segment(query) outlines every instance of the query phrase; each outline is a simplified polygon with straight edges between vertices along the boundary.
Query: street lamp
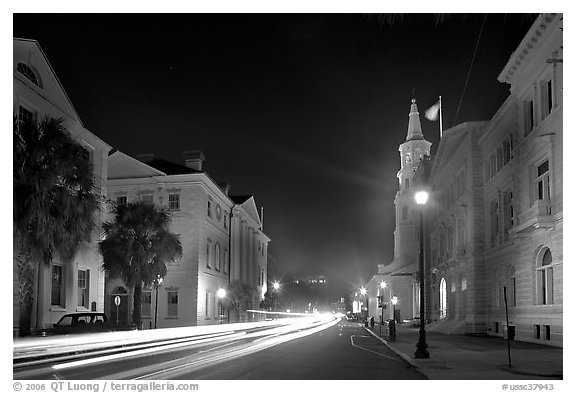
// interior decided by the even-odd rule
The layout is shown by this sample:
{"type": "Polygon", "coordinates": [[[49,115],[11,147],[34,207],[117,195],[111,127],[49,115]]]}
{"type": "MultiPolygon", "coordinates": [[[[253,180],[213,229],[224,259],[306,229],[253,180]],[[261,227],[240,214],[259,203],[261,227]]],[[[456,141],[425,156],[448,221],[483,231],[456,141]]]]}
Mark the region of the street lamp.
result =
{"type": "MultiPolygon", "coordinates": [[[[366,311],[365,315],[366,317],[366,322],[368,319],[368,297],[366,296],[367,294],[367,289],[363,287],[361,287],[360,292],[361,296],[366,298],[366,308],[365,306],[366,311]]],[[[363,307],[364,305],[364,300],[362,300],[362,305],[363,307]]],[[[361,313],[362,311],[362,307],[361,308],[361,313]]]]}
{"type": "Polygon", "coordinates": [[[380,303],[381,311],[380,332],[380,336],[382,336],[382,325],[384,322],[384,291],[387,285],[386,282],[382,281],[380,284],[380,288],[382,289],[382,294],[379,298],[381,299],[380,303]]]}
{"type": "Polygon", "coordinates": [[[158,328],[157,327],[157,323],[158,305],[158,296],[159,286],[161,286],[163,281],[163,278],[159,275],[158,274],[156,280],[154,280],[154,286],[156,290],[155,301],[155,312],[154,325],[154,329],[158,328]]]}
{"type": "Polygon", "coordinates": [[[216,293],[216,294],[219,299],[219,310],[220,324],[224,323],[223,322],[224,315],[223,314],[222,299],[226,297],[226,290],[222,288],[219,288],[216,293]]]}
{"type": "Polygon", "coordinates": [[[417,348],[413,356],[418,359],[430,358],[430,355],[427,349],[425,325],[424,297],[424,208],[429,196],[428,192],[424,191],[418,191],[415,195],[415,201],[420,207],[420,216],[419,241],[420,245],[419,250],[419,275],[420,297],[420,315],[419,338],[418,342],[416,345],[417,348]]]}
{"type": "Polygon", "coordinates": [[[276,311],[277,307],[277,299],[280,287],[280,284],[276,281],[275,280],[273,284],[274,296],[274,311],[276,311]]]}

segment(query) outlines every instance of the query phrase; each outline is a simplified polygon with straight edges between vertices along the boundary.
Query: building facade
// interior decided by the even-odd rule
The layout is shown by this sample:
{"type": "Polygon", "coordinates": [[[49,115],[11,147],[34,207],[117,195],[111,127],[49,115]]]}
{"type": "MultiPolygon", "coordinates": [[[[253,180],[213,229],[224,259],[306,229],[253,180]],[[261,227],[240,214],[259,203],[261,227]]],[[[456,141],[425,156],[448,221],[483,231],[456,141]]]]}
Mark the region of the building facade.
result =
{"type": "Polygon", "coordinates": [[[401,157],[400,186],[396,199],[396,224],[394,261],[387,266],[379,265],[379,273],[372,279],[374,288],[382,279],[388,283],[388,298],[397,293],[400,307],[405,296],[414,311],[418,306],[417,270],[397,261],[403,255],[415,262],[417,256],[406,251],[406,247],[417,250],[415,207],[413,203],[414,188],[424,186],[432,193],[425,208],[426,318],[436,322],[431,328],[451,333],[486,334],[560,346],[563,340],[563,186],[562,147],[563,83],[562,14],[544,14],[539,16],[499,76],[499,81],[510,85],[510,96],[489,121],[463,123],[444,131],[435,156],[418,163],[405,177],[406,185],[402,181],[408,157],[401,157]]]}
{"type": "MultiPolygon", "coordinates": [[[[221,323],[231,320],[247,320],[246,308],[257,308],[266,290],[268,238],[262,230],[262,223],[252,196],[236,197],[228,195],[228,187],[218,185],[203,170],[204,155],[197,151],[185,152],[185,165],[180,165],[156,158],[152,155],[143,155],[136,159],[118,151],[109,156],[108,177],[109,198],[117,204],[142,201],[165,207],[171,215],[170,231],[180,235],[184,255],[180,260],[168,265],[168,273],[159,284],[142,290],[142,328],[191,326],[221,323]],[[242,308],[239,315],[230,314],[229,300],[231,283],[243,283],[248,289],[250,299],[242,308]],[[220,288],[226,290],[226,297],[218,298],[220,288]]],[[[132,291],[119,280],[106,280],[106,311],[113,320],[118,319],[120,323],[130,323],[133,306],[132,291]],[[120,306],[113,303],[117,295],[121,297],[120,306]]]]}
{"type": "MultiPolygon", "coordinates": [[[[95,183],[95,191],[104,197],[106,189],[107,169],[107,158],[110,146],[84,127],[80,118],[37,41],[13,38],[13,114],[20,119],[26,120],[41,121],[45,118],[62,118],[66,129],[86,150],[93,168],[95,183]]],[[[50,266],[41,265],[34,277],[34,300],[31,325],[34,330],[52,326],[65,313],[80,311],[104,311],[104,276],[101,270],[101,258],[97,248],[98,231],[94,231],[90,241],[86,242],[71,263],[64,263],[56,256],[50,266]]],[[[14,260],[13,279],[13,328],[17,332],[19,320],[19,273],[14,260]]],[[[99,215],[97,219],[98,227],[104,215],[99,215]]]]}

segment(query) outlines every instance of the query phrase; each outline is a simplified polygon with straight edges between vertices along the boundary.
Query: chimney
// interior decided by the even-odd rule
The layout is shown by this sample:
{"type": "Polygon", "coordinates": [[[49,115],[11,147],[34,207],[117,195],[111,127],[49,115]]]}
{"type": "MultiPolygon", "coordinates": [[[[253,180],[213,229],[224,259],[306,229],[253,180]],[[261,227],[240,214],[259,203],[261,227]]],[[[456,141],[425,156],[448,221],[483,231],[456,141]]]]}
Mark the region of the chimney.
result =
{"type": "Polygon", "coordinates": [[[138,154],[136,157],[139,161],[146,163],[146,162],[150,162],[156,159],[155,154],[153,153],[146,153],[142,154],[138,154]]]}
{"type": "Polygon", "coordinates": [[[185,166],[192,169],[199,171],[202,171],[203,163],[205,159],[205,155],[200,151],[196,150],[192,150],[190,151],[186,151],[183,153],[185,158],[185,166]]]}

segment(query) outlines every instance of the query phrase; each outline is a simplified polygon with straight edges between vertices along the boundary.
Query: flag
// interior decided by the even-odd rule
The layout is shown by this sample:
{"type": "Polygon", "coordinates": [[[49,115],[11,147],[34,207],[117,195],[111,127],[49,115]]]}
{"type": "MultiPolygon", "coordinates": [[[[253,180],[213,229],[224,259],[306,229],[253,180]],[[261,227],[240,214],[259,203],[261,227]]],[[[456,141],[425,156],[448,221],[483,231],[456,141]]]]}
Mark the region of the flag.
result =
{"type": "Polygon", "coordinates": [[[425,117],[429,120],[434,121],[438,120],[438,116],[440,108],[440,99],[439,101],[428,109],[427,109],[425,113],[425,117]]]}

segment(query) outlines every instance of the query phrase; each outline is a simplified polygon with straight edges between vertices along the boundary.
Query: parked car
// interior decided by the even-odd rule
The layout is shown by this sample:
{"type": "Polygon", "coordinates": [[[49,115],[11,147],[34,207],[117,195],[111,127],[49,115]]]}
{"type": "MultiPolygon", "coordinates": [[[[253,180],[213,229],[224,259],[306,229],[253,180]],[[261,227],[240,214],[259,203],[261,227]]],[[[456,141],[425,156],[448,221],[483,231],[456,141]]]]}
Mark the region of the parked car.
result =
{"type": "Polygon", "coordinates": [[[359,320],[358,316],[354,314],[347,314],[346,316],[346,320],[352,322],[358,322],[359,320]]]}
{"type": "Polygon", "coordinates": [[[43,330],[42,335],[59,335],[83,333],[98,332],[105,332],[121,330],[134,330],[136,329],[135,325],[116,326],[109,323],[106,313],[90,312],[80,312],[78,313],[71,313],[63,315],[58,322],[54,324],[52,328],[46,329],[43,330]]]}

